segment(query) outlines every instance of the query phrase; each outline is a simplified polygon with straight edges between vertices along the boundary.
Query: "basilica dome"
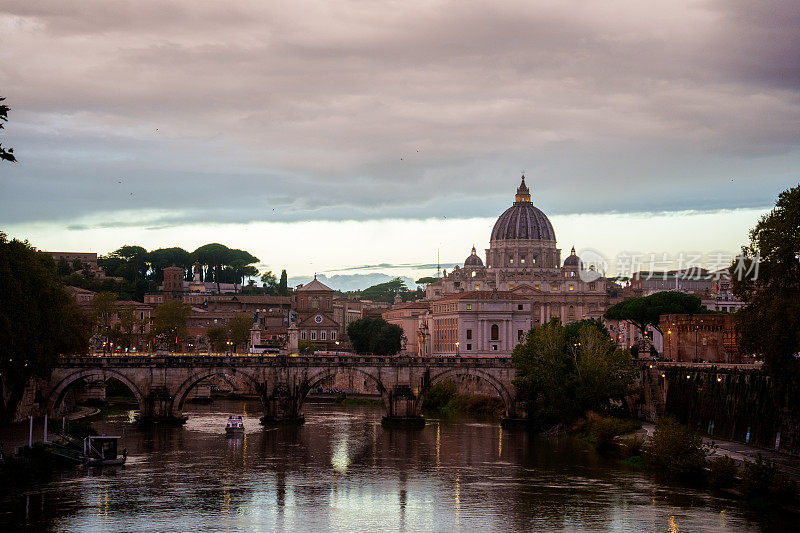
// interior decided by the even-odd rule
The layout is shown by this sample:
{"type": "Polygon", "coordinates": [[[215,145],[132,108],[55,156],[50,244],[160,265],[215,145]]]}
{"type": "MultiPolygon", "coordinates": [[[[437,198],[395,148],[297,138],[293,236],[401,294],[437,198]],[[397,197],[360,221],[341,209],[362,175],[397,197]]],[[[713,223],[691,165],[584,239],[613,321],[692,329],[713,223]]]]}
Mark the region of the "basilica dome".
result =
{"type": "Polygon", "coordinates": [[[475,246],[473,246],[470,256],[467,257],[464,263],[464,268],[475,267],[484,267],[483,262],[477,254],[475,246]]]}
{"type": "Polygon", "coordinates": [[[491,241],[506,240],[528,240],[532,239],[554,241],[556,240],[553,227],[547,216],[540,210],[531,204],[529,190],[525,183],[525,178],[523,174],[521,184],[517,191],[514,204],[501,215],[495,224],[491,234],[491,241]]]}
{"type": "Polygon", "coordinates": [[[575,247],[574,249],[574,245],[571,250],[571,254],[565,259],[564,264],[565,267],[576,267],[576,268],[580,266],[580,258],[576,254],[575,247]]]}

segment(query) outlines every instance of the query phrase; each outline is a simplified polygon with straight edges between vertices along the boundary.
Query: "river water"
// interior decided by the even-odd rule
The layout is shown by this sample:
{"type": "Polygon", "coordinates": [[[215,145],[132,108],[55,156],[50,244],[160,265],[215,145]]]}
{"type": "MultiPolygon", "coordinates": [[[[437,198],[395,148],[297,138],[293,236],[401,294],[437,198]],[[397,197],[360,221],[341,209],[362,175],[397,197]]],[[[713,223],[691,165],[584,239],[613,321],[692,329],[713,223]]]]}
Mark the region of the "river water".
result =
{"type": "Polygon", "coordinates": [[[715,496],[706,491],[656,483],[649,474],[631,470],[604,459],[573,439],[543,439],[520,432],[503,431],[497,423],[430,419],[423,430],[391,430],[380,427],[382,409],[309,404],[305,406],[306,424],[297,428],[262,429],[256,402],[218,401],[208,405],[186,405],[189,420],[184,427],[139,428],[128,414],[93,424],[102,433],[123,435],[129,458],[124,468],[72,472],[0,504],[0,530],[107,531],[475,531],[573,531],[760,531],[765,526],[740,511],[735,501],[715,496]],[[223,430],[228,414],[243,414],[247,432],[242,440],[226,439],[223,430]]]}

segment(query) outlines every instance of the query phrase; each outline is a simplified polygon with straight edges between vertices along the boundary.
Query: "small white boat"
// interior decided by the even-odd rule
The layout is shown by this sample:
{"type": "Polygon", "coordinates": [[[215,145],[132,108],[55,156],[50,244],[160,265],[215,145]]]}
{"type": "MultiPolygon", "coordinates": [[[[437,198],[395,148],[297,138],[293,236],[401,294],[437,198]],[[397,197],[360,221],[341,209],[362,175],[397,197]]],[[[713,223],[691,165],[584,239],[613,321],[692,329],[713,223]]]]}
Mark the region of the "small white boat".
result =
{"type": "Polygon", "coordinates": [[[225,429],[226,437],[238,437],[243,436],[245,432],[243,424],[242,416],[235,416],[231,415],[228,420],[225,429]]]}

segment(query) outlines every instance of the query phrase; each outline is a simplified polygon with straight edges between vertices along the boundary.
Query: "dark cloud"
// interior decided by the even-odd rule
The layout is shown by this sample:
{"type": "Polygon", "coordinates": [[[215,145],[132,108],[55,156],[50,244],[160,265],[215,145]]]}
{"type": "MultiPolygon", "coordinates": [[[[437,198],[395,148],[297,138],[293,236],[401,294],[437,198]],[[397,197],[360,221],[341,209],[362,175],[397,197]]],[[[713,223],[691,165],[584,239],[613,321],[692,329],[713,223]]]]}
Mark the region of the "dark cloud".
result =
{"type": "Polygon", "coordinates": [[[125,211],[129,218],[108,217],[103,227],[161,227],[196,222],[226,222],[494,216],[508,205],[521,170],[527,170],[536,202],[549,214],[702,210],[770,205],[779,190],[798,182],[800,103],[800,11],[796,2],[605,2],[401,3],[325,3],[113,2],[96,0],[69,5],[56,1],[0,4],[0,73],[12,112],[4,141],[15,148],[21,163],[1,168],[0,224],[55,219],[75,229],[86,227],[85,216],[125,211]]]}

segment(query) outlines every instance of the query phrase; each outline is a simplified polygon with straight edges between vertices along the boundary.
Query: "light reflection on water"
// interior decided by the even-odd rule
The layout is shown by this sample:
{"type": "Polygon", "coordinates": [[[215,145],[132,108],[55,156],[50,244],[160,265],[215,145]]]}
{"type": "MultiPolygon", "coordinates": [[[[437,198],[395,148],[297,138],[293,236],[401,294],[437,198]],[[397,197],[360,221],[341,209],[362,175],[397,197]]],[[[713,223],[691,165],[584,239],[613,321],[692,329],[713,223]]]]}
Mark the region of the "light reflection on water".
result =
{"type": "Polygon", "coordinates": [[[202,406],[187,405],[188,422],[183,428],[161,427],[142,429],[127,422],[128,417],[94,424],[100,432],[124,434],[129,456],[125,469],[69,475],[13,501],[0,503],[0,523],[61,531],[328,530],[370,531],[545,530],[689,531],[757,530],[737,510],[734,502],[716,498],[705,492],[657,484],[647,475],[619,468],[569,439],[544,441],[519,432],[500,431],[498,424],[431,420],[423,430],[386,430],[380,426],[381,409],[306,405],[306,424],[300,428],[261,428],[256,404],[231,401],[202,406]],[[244,438],[226,440],[223,429],[229,414],[242,414],[246,430],[244,438]]]}

